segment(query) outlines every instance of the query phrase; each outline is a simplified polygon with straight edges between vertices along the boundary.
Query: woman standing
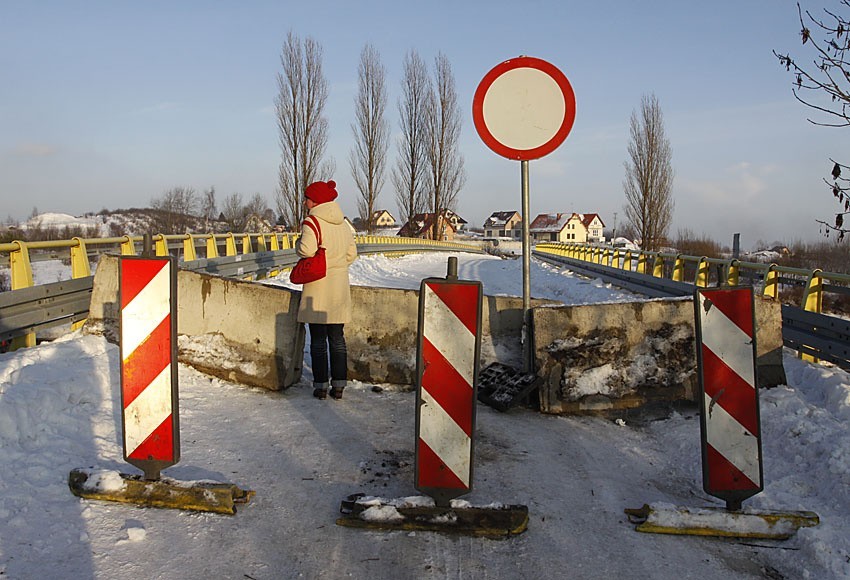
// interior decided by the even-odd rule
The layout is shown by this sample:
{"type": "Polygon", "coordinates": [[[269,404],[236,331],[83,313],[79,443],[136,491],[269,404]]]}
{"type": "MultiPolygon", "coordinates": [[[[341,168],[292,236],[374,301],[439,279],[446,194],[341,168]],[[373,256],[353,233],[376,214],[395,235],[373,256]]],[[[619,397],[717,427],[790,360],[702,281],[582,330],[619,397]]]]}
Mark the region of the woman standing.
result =
{"type": "MultiPolygon", "coordinates": [[[[335,181],[317,181],[306,187],[305,202],[309,215],[317,218],[320,231],[321,245],[326,251],[327,274],[324,278],[303,285],[297,320],[308,324],[310,333],[310,351],[312,363],[314,396],[320,399],[327,398],[330,377],[330,393],[332,398],[341,400],[347,381],[347,351],[343,328],[351,315],[351,303],[348,267],[357,257],[356,243],[352,230],[346,222],[340,206],[334,201],[337,197],[335,181]]],[[[296,252],[299,257],[310,257],[316,254],[319,247],[317,235],[312,228],[302,223],[301,234],[296,244],[296,252]]]]}

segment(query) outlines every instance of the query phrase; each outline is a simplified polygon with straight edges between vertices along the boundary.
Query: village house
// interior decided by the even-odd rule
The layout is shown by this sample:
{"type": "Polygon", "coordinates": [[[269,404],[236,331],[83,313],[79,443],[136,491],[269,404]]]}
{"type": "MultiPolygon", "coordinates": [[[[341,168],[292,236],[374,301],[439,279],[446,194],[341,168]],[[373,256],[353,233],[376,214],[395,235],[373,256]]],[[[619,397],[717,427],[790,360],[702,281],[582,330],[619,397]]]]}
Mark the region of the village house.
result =
{"type": "Polygon", "coordinates": [[[388,210],[382,209],[373,212],[372,218],[372,222],[375,228],[390,228],[397,227],[396,219],[390,214],[388,210]]]}
{"type": "Polygon", "coordinates": [[[604,242],[603,228],[604,224],[598,214],[557,213],[553,214],[539,214],[530,225],[530,236],[534,242],[550,241],[561,242],[592,243],[600,243],[604,242]]]}
{"type": "Polygon", "coordinates": [[[444,213],[456,232],[464,231],[468,223],[467,221],[457,214],[451,210],[446,209],[444,213]]]}
{"type": "Polygon", "coordinates": [[[504,211],[502,212],[494,212],[485,221],[483,227],[485,238],[503,238],[520,239],[522,235],[522,219],[520,215],[517,211],[504,211]]]}
{"type": "Polygon", "coordinates": [[[605,238],[603,232],[605,225],[597,213],[589,213],[587,214],[579,214],[582,216],[581,220],[587,233],[587,243],[605,243],[605,238]]]}
{"type": "MultiPolygon", "coordinates": [[[[401,237],[419,238],[426,239],[433,239],[433,232],[435,221],[433,213],[421,213],[413,216],[399,231],[397,235],[401,237]]],[[[441,240],[446,241],[454,240],[456,230],[450,219],[441,216],[438,222],[442,233],[441,240]]]]}

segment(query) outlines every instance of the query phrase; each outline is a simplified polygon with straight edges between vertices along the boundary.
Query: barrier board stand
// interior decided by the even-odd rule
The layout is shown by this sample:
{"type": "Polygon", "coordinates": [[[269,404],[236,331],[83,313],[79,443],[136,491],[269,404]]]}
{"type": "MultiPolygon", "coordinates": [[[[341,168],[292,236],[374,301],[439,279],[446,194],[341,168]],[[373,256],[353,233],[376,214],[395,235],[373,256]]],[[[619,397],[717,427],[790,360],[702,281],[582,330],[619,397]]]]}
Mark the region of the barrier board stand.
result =
{"type": "Polygon", "coordinates": [[[455,499],[472,491],[477,378],[479,364],[482,308],[482,287],[480,282],[459,280],[457,276],[457,257],[449,259],[447,278],[427,278],[420,284],[417,351],[416,441],[414,487],[430,496],[389,500],[357,494],[350,496],[342,502],[341,512],[345,515],[337,520],[339,525],[394,530],[430,530],[493,537],[504,537],[520,533],[527,528],[528,511],[526,506],[476,507],[455,499]]]}
{"type": "Polygon", "coordinates": [[[800,527],[813,526],[819,524],[818,515],[808,511],[784,512],[744,509],[741,502],[761,492],[764,488],[756,355],[756,329],[753,292],[751,287],[696,289],[694,294],[697,366],[700,390],[700,426],[702,454],[703,489],[706,493],[726,502],[725,509],[712,507],[695,509],[665,505],[645,505],[641,508],[625,510],[638,530],[646,532],[776,539],[787,539],[800,527]]]}
{"type": "Polygon", "coordinates": [[[142,256],[123,256],[119,264],[120,346],[123,457],[127,462],[143,471],[143,477],[104,470],[76,469],[69,474],[69,486],[74,494],[84,498],[116,501],[152,507],[164,507],[235,514],[235,503],[246,503],[254,493],[227,483],[205,482],[183,482],[161,477],[161,471],[176,464],[180,458],[179,415],[178,411],[176,269],[174,258],[142,256]]]}

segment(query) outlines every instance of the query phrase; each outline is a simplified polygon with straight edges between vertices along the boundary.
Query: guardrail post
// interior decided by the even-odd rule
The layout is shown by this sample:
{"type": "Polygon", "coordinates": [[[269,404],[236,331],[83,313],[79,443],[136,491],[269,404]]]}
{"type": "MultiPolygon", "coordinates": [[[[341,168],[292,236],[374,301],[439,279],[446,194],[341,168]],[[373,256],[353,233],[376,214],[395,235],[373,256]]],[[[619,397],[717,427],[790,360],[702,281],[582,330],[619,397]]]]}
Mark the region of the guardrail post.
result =
{"type": "Polygon", "coordinates": [[[601,263],[604,265],[610,267],[611,263],[611,252],[610,248],[606,247],[602,249],[601,263]]]}
{"type": "Polygon", "coordinates": [[[279,237],[277,233],[273,233],[272,235],[271,233],[271,244],[270,249],[273,251],[278,251],[280,248],[279,241],[279,237]]]}
{"type": "Polygon", "coordinates": [[[208,234],[206,241],[206,258],[208,259],[215,258],[219,257],[218,249],[216,241],[214,234],[208,234]]]}
{"type": "Polygon", "coordinates": [[[682,255],[678,254],[675,259],[672,280],[678,282],[684,282],[684,259],[682,255]]]}
{"type": "MultiPolygon", "coordinates": [[[[13,290],[31,287],[34,285],[32,270],[26,243],[21,241],[13,241],[12,244],[18,247],[10,252],[11,288],[13,290]]],[[[13,338],[10,345],[11,350],[27,347],[35,346],[36,342],[36,337],[35,333],[29,333],[24,336],[13,338]]]]}
{"type": "Polygon", "coordinates": [[[702,288],[708,287],[710,276],[710,265],[706,257],[702,256],[699,260],[697,267],[694,285],[702,288]]]}
{"type": "Polygon", "coordinates": [[[235,256],[237,252],[236,251],[236,245],[235,238],[233,233],[228,233],[225,238],[225,252],[226,256],[235,256]]]}
{"type": "Polygon", "coordinates": [[[187,234],[183,241],[184,258],[184,262],[193,261],[197,259],[196,249],[194,244],[194,240],[192,234],[187,234]]]}
{"type": "MultiPolygon", "coordinates": [[[[70,247],[72,278],[74,279],[83,278],[91,276],[91,270],[85,242],[82,238],[76,237],[71,239],[75,244],[70,247]]],[[[71,329],[76,330],[82,327],[86,319],[71,323],[71,329]]]]}
{"type": "Polygon", "coordinates": [[[648,258],[647,253],[641,250],[638,256],[637,272],[641,274],[647,274],[647,260],[648,258]]]}
{"type": "Polygon", "coordinates": [[[727,266],[726,277],[726,281],[727,285],[732,286],[738,286],[739,282],[739,260],[734,259],[729,262],[727,266]]]}
{"type": "Polygon", "coordinates": [[[168,243],[165,235],[161,234],[157,234],[155,242],[155,251],[156,255],[161,257],[169,255],[168,243]]]}
{"type": "Polygon", "coordinates": [[[253,252],[251,242],[250,234],[245,233],[242,237],[242,254],[248,254],[253,252]]]}
{"type": "MultiPolygon", "coordinates": [[[[821,313],[822,309],[823,293],[823,273],[821,269],[814,269],[811,273],[807,282],[802,299],[802,307],[805,311],[817,313],[821,313]]],[[[818,362],[819,359],[811,355],[800,352],[800,359],[810,362],[818,362]]]]}
{"type": "Polygon", "coordinates": [[[664,272],[664,265],[663,258],[660,254],[656,254],[654,258],[652,276],[658,278],[663,278],[664,272]]]}
{"type": "Polygon", "coordinates": [[[625,250],[623,256],[622,269],[624,270],[631,271],[632,269],[631,264],[632,266],[632,254],[631,250],[625,250]]]}
{"type": "Polygon", "coordinates": [[[72,277],[74,279],[87,277],[91,275],[91,271],[85,243],[83,239],[75,236],[72,240],[75,244],[70,247],[71,265],[72,277]]]}
{"type": "Polygon", "coordinates": [[[121,255],[136,255],[136,251],[134,241],[129,235],[124,235],[121,244],[121,255]]]}
{"type": "Polygon", "coordinates": [[[764,274],[764,278],[763,283],[764,287],[763,291],[763,295],[776,299],[778,298],[778,272],[776,271],[777,265],[775,264],[770,264],[764,274]]]}
{"type": "Polygon", "coordinates": [[[267,245],[266,238],[265,234],[260,233],[257,237],[257,251],[261,252],[267,251],[267,245]]]}

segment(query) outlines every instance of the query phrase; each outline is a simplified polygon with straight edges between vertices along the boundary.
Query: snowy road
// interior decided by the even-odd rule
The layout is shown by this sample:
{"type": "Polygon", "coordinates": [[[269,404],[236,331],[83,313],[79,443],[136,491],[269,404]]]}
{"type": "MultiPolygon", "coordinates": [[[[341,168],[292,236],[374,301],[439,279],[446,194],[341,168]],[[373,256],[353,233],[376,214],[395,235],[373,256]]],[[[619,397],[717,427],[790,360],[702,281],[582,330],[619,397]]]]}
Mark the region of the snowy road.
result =
{"type": "MultiPolygon", "coordinates": [[[[478,506],[494,502],[527,504],[531,516],[528,530],[518,537],[500,541],[424,533],[366,531],[335,526],[340,501],[355,491],[392,498],[419,494],[413,489],[414,393],[399,386],[352,384],[342,401],[318,401],[311,396],[309,367],[301,383],[282,393],[270,393],[214,379],[180,366],[181,462],[164,474],[182,480],[215,479],[255,490],[258,495],[234,517],[131,507],[76,499],[66,487],[69,470],[88,466],[136,472],[121,459],[117,348],[100,337],[74,335],[0,357],[0,578],[90,578],[241,579],[316,578],[494,578],[650,578],[677,580],[684,578],[846,578],[850,573],[850,434],[850,378],[841,370],[806,364],[786,354],[789,385],[762,392],[762,420],[765,425],[766,491],[752,499],[753,506],[768,509],[811,509],[822,515],[821,527],[804,530],[788,542],[750,542],[636,533],[622,511],[651,501],[693,506],[719,503],[701,492],[698,421],[691,413],[644,425],[620,424],[600,419],[546,416],[519,408],[503,414],[479,404],[473,493],[463,498],[478,506]]],[[[396,268],[412,280],[445,275],[445,258],[415,256],[402,259],[359,259],[351,275],[355,283],[391,286],[393,273],[378,275],[380,268],[396,268]]],[[[550,298],[558,292],[574,303],[628,298],[626,293],[535,265],[533,295],[550,298]]],[[[489,293],[510,293],[501,280],[515,278],[520,264],[470,256],[461,262],[460,277],[475,269],[489,293]]]]}

